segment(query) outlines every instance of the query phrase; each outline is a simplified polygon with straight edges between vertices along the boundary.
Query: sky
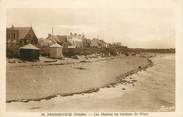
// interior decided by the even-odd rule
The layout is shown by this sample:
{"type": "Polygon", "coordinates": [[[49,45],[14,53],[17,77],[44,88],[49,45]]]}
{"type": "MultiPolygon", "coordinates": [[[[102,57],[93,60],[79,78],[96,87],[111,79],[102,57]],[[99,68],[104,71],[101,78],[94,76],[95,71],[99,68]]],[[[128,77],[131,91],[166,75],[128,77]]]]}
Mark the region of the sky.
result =
{"type": "Polygon", "coordinates": [[[53,27],[54,34],[58,34],[62,35],[69,34],[69,32],[85,34],[86,36],[91,38],[94,37],[98,37],[103,40],[107,42],[120,42],[125,45],[129,47],[138,48],[175,48],[175,34],[176,30],[175,29],[176,17],[174,8],[160,8],[162,7],[157,8],[137,7],[130,8],[118,7],[102,7],[104,8],[97,7],[85,8],[79,7],[81,8],[7,8],[7,25],[8,27],[12,25],[17,26],[32,26],[38,38],[44,37],[43,38],[47,37],[48,33],[51,33],[53,27]]]}

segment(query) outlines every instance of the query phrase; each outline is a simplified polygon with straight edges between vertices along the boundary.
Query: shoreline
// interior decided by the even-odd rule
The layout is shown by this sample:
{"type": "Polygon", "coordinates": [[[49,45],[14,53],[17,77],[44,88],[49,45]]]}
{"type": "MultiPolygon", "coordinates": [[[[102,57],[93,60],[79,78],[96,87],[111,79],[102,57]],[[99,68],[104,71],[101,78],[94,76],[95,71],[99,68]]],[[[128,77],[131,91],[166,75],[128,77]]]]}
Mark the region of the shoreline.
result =
{"type": "MultiPolygon", "coordinates": [[[[150,60],[151,57],[155,57],[153,56],[150,57],[144,56],[147,60],[148,61],[147,65],[143,66],[141,66],[135,69],[119,75],[118,77],[117,75],[117,80],[114,82],[107,84],[103,86],[89,89],[82,91],[70,93],[56,94],[48,96],[43,98],[31,99],[13,100],[9,100],[5,102],[7,103],[18,102],[22,102],[27,103],[31,101],[38,101],[45,100],[49,100],[58,96],[62,96],[63,97],[76,95],[83,94],[81,95],[92,93],[98,92],[100,89],[105,88],[109,88],[114,87],[118,84],[128,83],[132,83],[132,84],[137,81],[130,82],[126,82],[124,79],[129,76],[134,74],[140,71],[144,71],[148,68],[153,66],[153,64],[152,60],[150,60]]],[[[118,58],[120,57],[115,57],[113,58],[109,58],[112,59],[118,58]]],[[[98,60],[98,61],[102,61],[103,59],[102,60],[98,60]]],[[[93,61],[88,61],[91,62],[93,61]]],[[[79,61],[78,63],[80,63],[79,61]]]]}
{"type": "Polygon", "coordinates": [[[98,62],[108,60],[116,59],[122,57],[120,54],[119,56],[103,57],[89,58],[85,59],[87,58],[81,58],[75,59],[71,58],[59,59],[53,59],[51,58],[44,60],[46,57],[42,57],[43,60],[35,61],[37,62],[23,61],[19,59],[15,58],[14,57],[11,61],[11,59],[8,60],[8,64],[16,67],[22,67],[37,66],[49,66],[54,65],[52,66],[57,65],[63,65],[78,64],[83,63],[98,62]],[[12,60],[14,61],[13,63],[12,60]]]}

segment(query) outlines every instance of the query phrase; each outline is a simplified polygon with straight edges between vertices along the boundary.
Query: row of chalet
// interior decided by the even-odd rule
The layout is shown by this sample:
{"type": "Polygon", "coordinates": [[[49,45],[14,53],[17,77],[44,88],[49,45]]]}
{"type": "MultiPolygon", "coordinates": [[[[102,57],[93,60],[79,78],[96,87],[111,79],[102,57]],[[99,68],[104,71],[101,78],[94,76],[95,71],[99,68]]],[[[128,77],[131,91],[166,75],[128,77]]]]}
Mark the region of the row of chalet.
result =
{"type": "MultiPolygon", "coordinates": [[[[40,48],[38,48],[39,42],[38,44],[38,39],[33,30],[32,27],[17,27],[11,26],[13,27],[7,28],[6,33],[6,45],[7,56],[10,57],[19,57],[24,60],[39,60],[40,50],[40,48]]],[[[62,50],[62,46],[56,43],[55,43],[50,46],[50,57],[53,58],[61,58],[63,57],[62,50]]]]}
{"type": "Polygon", "coordinates": [[[39,39],[39,46],[42,47],[48,47],[54,43],[57,43],[63,46],[63,48],[89,48],[91,47],[96,48],[100,48],[105,47],[107,46],[107,42],[106,44],[103,40],[101,40],[94,38],[92,40],[87,38],[83,35],[75,33],[74,34],[70,33],[69,35],[54,35],[48,34],[48,37],[44,39],[43,38],[39,39]]]}
{"type": "MultiPolygon", "coordinates": [[[[43,53],[45,53],[51,57],[54,58],[62,58],[63,56],[62,52],[63,50],[67,50],[68,53],[73,53],[73,51],[79,50],[83,48],[85,49],[88,48],[88,49],[93,48],[97,48],[100,50],[105,50],[106,46],[107,47],[111,45],[106,43],[102,40],[100,40],[96,38],[90,39],[85,37],[85,35],[83,35],[75,33],[71,33],[68,35],[56,35],[48,34],[47,38],[43,39],[38,39],[35,33],[34,32],[32,27],[16,27],[12,26],[12,27],[7,28],[6,34],[7,42],[6,40],[7,46],[7,57],[21,57],[24,59],[28,58],[32,59],[37,58],[39,58],[40,51],[43,53]],[[31,58],[31,56],[35,56],[33,57],[31,58]],[[46,51],[43,50],[46,49],[46,51]],[[69,48],[69,52],[68,50],[69,48]]],[[[115,50],[116,48],[112,49],[115,50]]]]}

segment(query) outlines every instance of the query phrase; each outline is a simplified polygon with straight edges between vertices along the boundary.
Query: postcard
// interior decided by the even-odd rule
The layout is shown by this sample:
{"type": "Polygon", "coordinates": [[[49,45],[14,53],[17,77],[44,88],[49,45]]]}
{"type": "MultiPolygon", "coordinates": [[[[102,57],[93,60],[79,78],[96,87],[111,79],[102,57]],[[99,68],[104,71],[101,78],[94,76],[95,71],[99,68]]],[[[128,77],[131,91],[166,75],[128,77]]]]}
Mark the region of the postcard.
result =
{"type": "Polygon", "coordinates": [[[3,117],[44,117],[48,116],[57,117],[64,117],[68,116],[72,117],[95,117],[99,116],[108,117],[115,116],[113,117],[156,116],[183,117],[182,106],[183,93],[181,92],[183,87],[182,72],[183,66],[182,57],[183,53],[181,44],[182,40],[182,0],[90,0],[31,0],[27,1],[23,0],[1,0],[1,21],[1,31],[0,36],[1,46],[1,67],[0,71],[1,79],[0,95],[1,99],[0,114],[3,117]]]}

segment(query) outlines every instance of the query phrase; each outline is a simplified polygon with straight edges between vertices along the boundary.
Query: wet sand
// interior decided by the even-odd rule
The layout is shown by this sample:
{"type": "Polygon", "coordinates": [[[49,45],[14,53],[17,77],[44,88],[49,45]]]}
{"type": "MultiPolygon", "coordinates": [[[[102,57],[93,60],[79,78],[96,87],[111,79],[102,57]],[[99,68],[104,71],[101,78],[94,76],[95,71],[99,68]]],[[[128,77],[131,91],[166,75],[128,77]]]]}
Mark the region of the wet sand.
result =
{"type": "Polygon", "coordinates": [[[125,78],[126,82],[127,81],[137,80],[134,84],[129,83],[123,84],[125,83],[118,83],[115,87],[105,88],[100,89],[97,93],[85,94],[80,94],[72,96],[62,97],[64,96],[58,96],[49,100],[31,101],[27,103],[21,102],[17,102],[7,103],[7,111],[29,111],[33,112],[42,111],[55,111],[59,112],[68,111],[72,112],[75,111],[82,111],[86,112],[91,111],[130,111],[147,111],[151,112],[164,111],[175,111],[175,55],[159,55],[156,57],[152,58],[154,65],[144,71],[140,71],[137,73],[132,75],[125,78]]]}
{"type": "Polygon", "coordinates": [[[58,95],[66,96],[74,94],[78,94],[86,92],[93,92],[98,91],[99,87],[104,87],[112,83],[117,83],[119,79],[117,78],[124,74],[139,69],[139,65],[142,68],[148,64],[147,58],[136,56],[123,56],[121,57],[117,57],[114,59],[104,60],[96,62],[82,63],[63,65],[53,65],[41,66],[43,65],[33,66],[28,65],[26,66],[19,66],[15,65],[15,66],[7,64],[7,83],[6,87],[7,91],[6,92],[7,102],[21,101],[25,102],[33,100],[37,100],[48,99],[52,98],[58,95]]]}

